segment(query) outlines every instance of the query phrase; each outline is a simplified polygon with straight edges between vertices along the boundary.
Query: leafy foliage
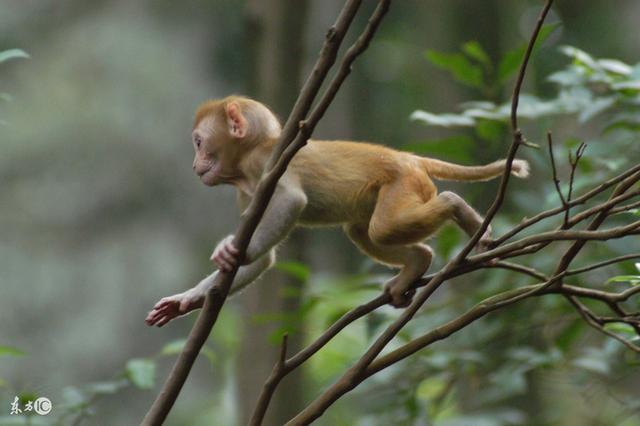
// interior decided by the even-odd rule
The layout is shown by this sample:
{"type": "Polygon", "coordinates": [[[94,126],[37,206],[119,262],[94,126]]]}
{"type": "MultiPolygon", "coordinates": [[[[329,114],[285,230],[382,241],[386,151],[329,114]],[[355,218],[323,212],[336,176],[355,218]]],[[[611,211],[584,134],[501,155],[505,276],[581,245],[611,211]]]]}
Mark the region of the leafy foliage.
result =
{"type": "MultiPolygon", "coordinates": [[[[597,116],[606,112],[615,113],[607,123],[605,131],[617,130],[621,129],[636,132],[640,131],[640,123],[636,117],[640,104],[640,63],[632,66],[618,60],[608,59],[597,59],[580,49],[570,46],[562,46],[559,51],[572,60],[565,68],[547,76],[547,80],[558,87],[557,97],[543,100],[532,94],[523,94],[520,99],[519,116],[528,119],[538,119],[568,114],[577,115],[579,123],[584,123],[597,116]]],[[[411,115],[411,119],[431,126],[450,127],[475,127],[486,121],[506,123],[510,116],[511,103],[496,104],[490,101],[473,101],[461,105],[462,112],[457,114],[435,114],[420,110],[416,111],[411,115]]],[[[519,63],[523,52],[518,53],[515,51],[508,54],[501,64],[498,81],[503,81],[518,69],[507,64],[511,61],[505,59],[510,55],[518,59],[513,63],[519,63]]],[[[446,68],[459,80],[460,71],[469,68],[460,62],[449,61],[446,68]]],[[[428,56],[437,66],[443,66],[442,56],[438,61],[434,61],[435,55],[428,56]]]]}

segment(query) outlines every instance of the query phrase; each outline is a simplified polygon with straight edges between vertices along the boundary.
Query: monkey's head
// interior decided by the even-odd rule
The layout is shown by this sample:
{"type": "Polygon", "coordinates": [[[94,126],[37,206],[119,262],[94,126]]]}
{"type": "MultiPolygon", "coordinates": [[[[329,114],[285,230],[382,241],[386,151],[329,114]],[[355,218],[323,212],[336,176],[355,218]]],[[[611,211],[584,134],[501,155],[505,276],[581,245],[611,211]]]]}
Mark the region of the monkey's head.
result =
{"type": "Polygon", "coordinates": [[[281,131],[280,125],[274,114],[262,104],[248,98],[236,96],[231,96],[223,99],[208,101],[199,106],[196,112],[196,116],[192,133],[192,141],[195,152],[193,167],[194,171],[205,185],[212,186],[224,183],[230,183],[243,178],[239,165],[241,160],[253,149],[261,143],[278,137],[281,131]]]}

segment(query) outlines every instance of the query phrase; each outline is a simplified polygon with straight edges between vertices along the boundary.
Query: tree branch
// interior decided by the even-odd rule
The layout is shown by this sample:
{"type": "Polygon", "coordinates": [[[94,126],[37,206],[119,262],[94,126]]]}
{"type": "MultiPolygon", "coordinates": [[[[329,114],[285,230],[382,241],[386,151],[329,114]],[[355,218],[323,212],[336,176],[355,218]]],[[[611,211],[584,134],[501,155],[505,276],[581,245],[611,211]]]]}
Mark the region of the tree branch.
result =
{"type": "MultiPolygon", "coordinates": [[[[245,256],[246,249],[253,234],[264,213],[278,181],[293,156],[305,143],[324,111],[307,120],[305,124],[305,132],[300,131],[299,124],[306,116],[329,70],[334,64],[339,47],[361,4],[361,0],[347,0],[334,25],[328,32],[319,57],[309,77],[305,83],[284,127],[278,143],[267,165],[268,172],[263,175],[248,209],[235,234],[234,245],[238,248],[241,258],[245,256]],[[286,149],[288,155],[282,155],[286,149]]],[[[143,425],[161,425],[166,418],[177,398],[196,358],[211,330],[225,301],[238,268],[233,268],[231,272],[218,274],[212,289],[207,293],[203,307],[190,333],[186,343],[163,387],[142,422],[143,425]]]]}
{"type": "MultiPolygon", "coordinates": [[[[585,203],[594,197],[614,186],[640,171],[640,164],[632,167],[626,171],[606,181],[579,197],[567,204],[571,207],[585,203]]],[[[564,211],[564,207],[560,206],[537,214],[530,218],[526,218],[518,225],[493,242],[492,247],[496,247],[502,244],[525,229],[545,219],[556,215],[564,211]]]]}

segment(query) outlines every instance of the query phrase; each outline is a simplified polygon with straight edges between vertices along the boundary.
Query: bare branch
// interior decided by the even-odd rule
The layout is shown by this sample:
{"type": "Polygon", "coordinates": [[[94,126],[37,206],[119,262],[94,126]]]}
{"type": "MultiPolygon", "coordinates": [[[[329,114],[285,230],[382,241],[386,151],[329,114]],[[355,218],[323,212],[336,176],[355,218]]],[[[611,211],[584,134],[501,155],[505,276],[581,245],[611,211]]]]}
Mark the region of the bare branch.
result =
{"type": "Polygon", "coordinates": [[[636,353],[640,353],[640,347],[627,340],[615,333],[607,329],[603,326],[599,317],[598,317],[585,306],[573,297],[569,296],[568,299],[585,321],[591,326],[602,333],[620,342],[636,353]]]}
{"type": "MultiPolygon", "coordinates": [[[[584,154],[587,146],[584,142],[581,142],[578,148],[577,147],[575,159],[569,151],[569,163],[571,167],[570,177],[569,182],[569,188],[567,198],[567,204],[572,200],[573,187],[575,178],[575,173],[580,160],[584,154]]],[[[567,217],[564,219],[567,220],[568,216],[568,211],[566,211],[567,217]]]]}
{"type": "MultiPolygon", "coordinates": [[[[568,206],[572,207],[582,204],[617,184],[634,175],[640,171],[640,163],[617,176],[606,181],[579,197],[571,201],[568,206]]],[[[498,246],[527,228],[545,219],[556,215],[564,211],[564,207],[558,207],[540,213],[530,218],[526,218],[518,225],[493,242],[492,247],[498,246]]]]}
{"type": "Polygon", "coordinates": [[[609,211],[609,215],[620,214],[618,213],[628,212],[634,209],[640,208],[640,201],[639,201],[632,203],[614,208],[609,211]]]}
{"type": "Polygon", "coordinates": [[[608,266],[614,264],[623,262],[629,260],[640,259],[640,253],[635,253],[616,257],[608,260],[583,267],[567,271],[566,276],[574,275],[586,272],[608,266]]]}
{"type": "Polygon", "coordinates": [[[636,190],[628,193],[624,193],[616,197],[612,198],[606,202],[593,207],[580,213],[575,215],[568,220],[569,227],[573,226],[578,223],[595,214],[605,210],[609,211],[608,215],[612,214],[612,207],[623,202],[640,195],[640,190],[636,190]]]}
{"type": "Polygon", "coordinates": [[[562,205],[565,210],[568,210],[569,208],[566,201],[561,189],[557,171],[553,149],[553,142],[552,135],[551,131],[547,131],[547,135],[548,149],[549,153],[550,161],[552,169],[552,177],[556,191],[558,195],[562,205]]]}
{"type": "MultiPolygon", "coordinates": [[[[558,263],[553,275],[557,276],[562,274],[566,271],[570,264],[575,258],[586,244],[587,240],[577,240],[569,247],[558,263]]],[[[609,199],[613,199],[620,195],[625,193],[629,189],[637,182],[640,177],[640,172],[622,181],[613,191],[609,199]]],[[[599,211],[587,227],[587,232],[596,230],[602,225],[607,218],[611,207],[599,211]]],[[[628,230],[629,234],[639,229],[633,226],[640,224],[640,220],[631,224],[628,230]]],[[[562,281],[558,281],[552,285],[562,285],[562,281]]],[[[619,227],[619,229],[626,228],[624,227],[619,227]]]]}
{"type": "Polygon", "coordinates": [[[553,231],[545,232],[535,235],[501,246],[497,248],[468,258],[468,261],[472,263],[479,262],[486,262],[496,258],[510,257],[516,250],[525,249],[531,247],[536,247],[541,243],[547,243],[557,241],[574,241],[577,243],[583,243],[587,241],[597,240],[602,241],[611,239],[627,237],[635,231],[640,230],[640,220],[627,225],[611,228],[607,230],[597,231],[583,231],[575,230],[553,231]]]}

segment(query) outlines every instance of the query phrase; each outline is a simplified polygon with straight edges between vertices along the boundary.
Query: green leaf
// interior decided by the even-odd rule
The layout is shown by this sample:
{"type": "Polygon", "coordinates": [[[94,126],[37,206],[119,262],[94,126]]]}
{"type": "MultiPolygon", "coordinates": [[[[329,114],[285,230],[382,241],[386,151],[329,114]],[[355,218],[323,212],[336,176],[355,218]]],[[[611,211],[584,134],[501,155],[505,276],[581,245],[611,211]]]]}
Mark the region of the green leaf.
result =
{"type": "Polygon", "coordinates": [[[615,121],[607,125],[603,132],[606,133],[616,130],[624,130],[632,132],[640,132],[640,121],[627,120],[625,119],[623,120],[615,121]]]}
{"type": "Polygon", "coordinates": [[[607,284],[612,283],[630,283],[634,285],[640,284],[640,275],[622,275],[620,276],[613,277],[606,281],[607,284]]]}
{"type": "Polygon", "coordinates": [[[7,61],[11,59],[22,58],[29,58],[30,56],[24,51],[20,49],[8,49],[10,50],[1,51],[0,54],[0,63],[7,61]]]}
{"type": "Polygon", "coordinates": [[[579,115],[578,121],[581,123],[585,123],[592,118],[606,110],[615,104],[617,99],[614,97],[603,97],[601,98],[596,98],[584,108],[582,110],[579,115]]]}
{"type": "Polygon", "coordinates": [[[596,357],[591,356],[587,357],[582,357],[577,359],[572,363],[576,366],[587,370],[593,372],[599,373],[605,375],[609,374],[610,368],[608,362],[604,359],[596,357]]]}
{"type": "Polygon", "coordinates": [[[88,401],[89,397],[86,392],[74,386],[68,386],[62,389],[62,395],[65,405],[76,406],[84,405],[88,401]]]}
{"type": "Polygon", "coordinates": [[[499,82],[503,83],[513,75],[519,68],[521,64],[523,58],[526,51],[526,46],[521,46],[507,52],[503,57],[499,63],[498,68],[498,78],[499,82]]]}
{"type": "Polygon", "coordinates": [[[459,53],[446,53],[433,50],[428,50],[426,54],[427,59],[435,65],[442,69],[449,71],[458,81],[468,86],[475,88],[481,88],[483,84],[483,73],[480,67],[472,63],[463,55],[459,53]]]}
{"type": "Polygon", "coordinates": [[[611,85],[614,90],[624,92],[629,94],[633,94],[636,92],[640,91],[640,80],[633,80],[635,81],[630,81],[615,83],[611,85]]]}
{"type": "Polygon", "coordinates": [[[475,125],[475,121],[473,118],[462,115],[452,114],[434,114],[421,110],[417,110],[412,113],[409,120],[416,121],[420,121],[429,125],[439,126],[448,128],[453,127],[471,127],[475,125]]]}
{"type": "Polygon", "coordinates": [[[479,42],[475,41],[469,41],[462,46],[462,50],[470,57],[476,60],[482,64],[490,70],[492,64],[490,58],[486,52],[482,47],[479,42]]]}
{"type": "Polygon", "coordinates": [[[98,382],[87,385],[87,390],[95,394],[103,395],[110,394],[114,394],[123,388],[127,387],[128,383],[126,380],[123,379],[118,381],[98,382]]]}
{"type": "Polygon", "coordinates": [[[566,45],[560,47],[560,51],[567,56],[573,59],[577,63],[586,67],[592,70],[600,70],[601,68],[597,61],[590,55],[584,51],[575,47],[566,45]]]}
{"type": "Polygon", "coordinates": [[[586,72],[583,68],[575,66],[569,66],[568,68],[554,73],[547,77],[547,80],[556,84],[567,87],[572,86],[582,85],[586,83],[588,79],[586,72]]]}
{"type": "Polygon", "coordinates": [[[161,349],[160,354],[162,356],[168,356],[180,354],[183,349],[186,343],[186,339],[178,339],[168,343],[161,349]]]}
{"type": "Polygon", "coordinates": [[[482,139],[489,142],[493,142],[501,140],[504,136],[506,127],[502,122],[491,120],[479,120],[475,130],[477,135],[482,139]]]}
{"type": "MultiPolygon", "coordinates": [[[[503,83],[513,75],[519,69],[527,48],[527,42],[515,48],[506,52],[499,64],[498,69],[498,78],[499,82],[503,83]]],[[[532,56],[546,40],[561,24],[547,24],[542,27],[536,41],[536,44],[532,53],[532,56]]]]}
{"type": "Polygon", "coordinates": [[[605,324],[604,328],[609,331],[619,334],[624,334],[631,337],[636,336],[635,330],[631,325],[624,323],[609,323],[605,324]]]}
{"type": "MultiPolygon", "coordinates": [[[[161,356],[166,356],[177,355],[181,353],[186,343],[186,339],[179,339],[171,342],[165,345],[162,349],[160,353],[161,356]]],[[[206,356],[211,364],[215,363],[216,357],[215,352],[208,346],[204,345],[199,353],[206,356]]]]}
{"type": "Polygon", "coordinates": [[[600,66],[607,71],[616,74],[627,76],[631,75],[633,68],[627,64],[621,61],[613,59],[601,59],[597,61],[600,66]]]}
{"type": "Polygon", "coordinates": [[[147,390],[153,388],[155,380],[156,364],[153,360],[147,359],[140,358],[136,359],[132,359],[127,362],[125,373],[126,377],[138,388],[147,390]]]}
{"type": "Polygon", "coordinates": [[[14,347],[6,346],[0,346],[0,357],[3,356],[11,356],[18,357],[23,356],[26,354],[22,351],[14,347]]]}
{"type": "Polygon", "coordinates": [[[583,325],[582,321],[574,320],[564,329],[556,339],[557,345],[564,353],[570,350],[574,342],[583,334],[585,329],[583,325]]]}
{"type": "Polygon", "coordinates": [[[286,262],[280,262],[276,263],[275,267],[280,270],[302,282],[307,282],[311,274],[311,271],[309,267],[301,262],[288,261],[286,262]]]}

